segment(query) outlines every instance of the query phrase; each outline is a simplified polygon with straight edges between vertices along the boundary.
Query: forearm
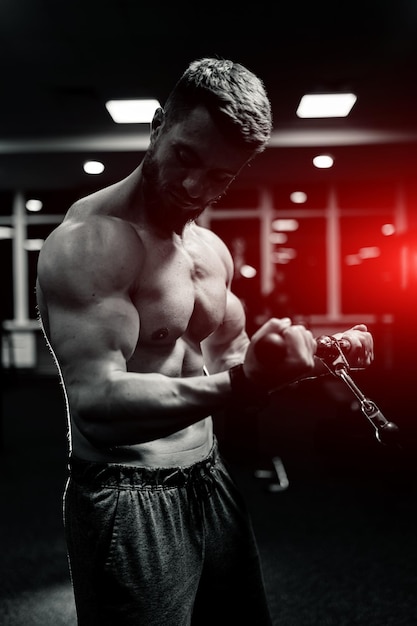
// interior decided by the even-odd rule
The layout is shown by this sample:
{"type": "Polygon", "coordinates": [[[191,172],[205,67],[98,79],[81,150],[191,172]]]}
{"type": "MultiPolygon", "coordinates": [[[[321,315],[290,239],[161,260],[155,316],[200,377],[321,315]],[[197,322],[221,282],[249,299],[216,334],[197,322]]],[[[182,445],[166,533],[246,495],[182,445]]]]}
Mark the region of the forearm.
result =
{"type": "Polygon", "coordinates": [[[250,341],[246,332],[242,331],[238,336],[222,344],[213,344],[212,340],[205,341],[201,345],[205,363],[210,373],[222,372],[244,361],[245,357],[250,341]]]}
{"type": "Polygon", "coordinates": [[[162,438],[189,426],[207,417],[213,412],[233,401],[229,372],[225,371],[209,376],[199,376],[187,378],[173,378],[158,374],[140,374],[125,372],[112,373],[106,380],[94,385],[90,383],[68,395],[75,399],[70,404],[78,426],[86,437],[93,443],[100,446],[129,445],[162,438]]]}

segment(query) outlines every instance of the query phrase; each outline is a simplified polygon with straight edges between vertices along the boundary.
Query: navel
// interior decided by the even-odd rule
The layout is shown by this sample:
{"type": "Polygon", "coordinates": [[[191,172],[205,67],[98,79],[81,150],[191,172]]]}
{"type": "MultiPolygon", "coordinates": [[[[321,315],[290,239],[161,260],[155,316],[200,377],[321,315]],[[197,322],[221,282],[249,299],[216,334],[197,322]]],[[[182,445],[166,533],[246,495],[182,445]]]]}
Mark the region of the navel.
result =
{"type": "Polygon", "coordinates": [[[164,327],[158,329],[152,333],[151,338],[153,340],[161,340],[167,337],[169,333],[168,328],[164,327]]]}

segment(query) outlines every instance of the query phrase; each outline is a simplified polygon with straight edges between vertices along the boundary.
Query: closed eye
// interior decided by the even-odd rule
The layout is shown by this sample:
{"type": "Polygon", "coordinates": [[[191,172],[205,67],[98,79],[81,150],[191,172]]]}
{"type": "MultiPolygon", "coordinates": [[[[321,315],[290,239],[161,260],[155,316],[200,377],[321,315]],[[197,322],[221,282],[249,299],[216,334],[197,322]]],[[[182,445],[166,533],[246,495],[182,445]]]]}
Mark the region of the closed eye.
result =
{"type": "MultiPolygon", "coordinates": [[[[177,160],[182,167],[190,169],[197,168],[202,168],[203,164],[198,154],[191,149],[185,146],[177,144],[174,149],[177,160]]],[[[226,187],[229,186],[236,176],[236,173],[228,170],[220,169],[215,169],[213,170],[208,170],[207,173],[215,184],[221,185],[226,187]]]]}
{"type": "Polygon", "coordinates": [[[175,149],[176,157],[180,164],[185,167],[193,167],[198,165],[198,160],[194,152],[190,151],[190,150],[180,146],[177,146],[175,149]]]}

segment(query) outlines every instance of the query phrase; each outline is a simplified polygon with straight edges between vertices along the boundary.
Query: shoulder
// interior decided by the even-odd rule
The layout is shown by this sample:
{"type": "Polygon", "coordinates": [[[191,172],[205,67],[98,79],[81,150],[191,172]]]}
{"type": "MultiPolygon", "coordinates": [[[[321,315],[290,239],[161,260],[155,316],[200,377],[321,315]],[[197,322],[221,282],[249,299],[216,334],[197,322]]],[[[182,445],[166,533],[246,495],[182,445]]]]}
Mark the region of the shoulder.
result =
{"type": "Polygon", "coordinates": [[[93,283],[98,287],[102,284],[107,287],[114,284],[125,285],[133,284],[142,261],[143,245],[139,236],[131,224],[116,217],[91,215],[82,219],[72,217],[70,212],[68,216],[47,238],[39,255],[38,274],[41,284],[45,282],[61,283],[64,288],[80,286],[80,282],[84,284],[93,283]]]}
{"type": "Polygon", "coordinates": [[[118,259],[124,260],[138,254],[143,246],[138,233],[130,223],[122,219],[106,215],[89,215],[82,219],[78,218],[67,217],[48,237],[41,251],[41,256],[54,254],[56,261],[63,261],[70,260],[73,264],[82,260],[95,259],[99,261],[108,259],[114,262],[118,259]]]}

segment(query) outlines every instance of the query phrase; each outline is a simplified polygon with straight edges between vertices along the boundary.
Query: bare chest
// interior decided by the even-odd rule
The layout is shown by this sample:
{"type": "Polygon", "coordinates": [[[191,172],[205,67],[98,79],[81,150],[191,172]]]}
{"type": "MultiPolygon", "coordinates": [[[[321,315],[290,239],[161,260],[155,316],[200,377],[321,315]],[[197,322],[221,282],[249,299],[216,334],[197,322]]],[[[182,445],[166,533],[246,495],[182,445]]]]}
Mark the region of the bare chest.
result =
{"type": "Polygon", "coordinates": [[[176,246],[150,247],[147,252],[146,260],[142,270],[137,290],[134,294],[133,301],[139,313],[140,321],[140,329],[139,342],[143,344],[171,344],[181,337],[192,343],[199,343],[219,326],[224,316],[226,303],[226,270],[220,258],[209,248],[203,245],[198,248],[191,246],[176,246]]]}

